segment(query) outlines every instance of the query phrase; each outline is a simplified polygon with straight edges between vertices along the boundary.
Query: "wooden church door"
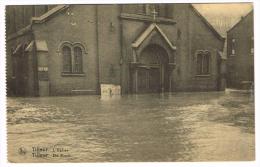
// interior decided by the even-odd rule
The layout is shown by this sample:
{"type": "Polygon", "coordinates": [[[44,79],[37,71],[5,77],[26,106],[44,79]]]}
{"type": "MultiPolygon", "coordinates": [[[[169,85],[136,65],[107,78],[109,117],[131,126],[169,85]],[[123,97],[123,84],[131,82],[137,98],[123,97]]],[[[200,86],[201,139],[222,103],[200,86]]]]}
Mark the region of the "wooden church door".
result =
{"type": "Polygon", "coordinates": [[[168,78],[167,74],[168,75],[166,67],[168,62],[168,57],[166,52],[160,47],[156,45],[151,45],[146,48],[143,51],[140,56],[139,60],[140,64],[137,68],[137,93],[157,93],[162,92],[168,89],[168,78]]]}
{"type": "Polygon", "coordinates": [[[138,93],[156,93],[160,92],[160,69],[157,67],[141,67],[139,68],[138,69],[138,93]]]}

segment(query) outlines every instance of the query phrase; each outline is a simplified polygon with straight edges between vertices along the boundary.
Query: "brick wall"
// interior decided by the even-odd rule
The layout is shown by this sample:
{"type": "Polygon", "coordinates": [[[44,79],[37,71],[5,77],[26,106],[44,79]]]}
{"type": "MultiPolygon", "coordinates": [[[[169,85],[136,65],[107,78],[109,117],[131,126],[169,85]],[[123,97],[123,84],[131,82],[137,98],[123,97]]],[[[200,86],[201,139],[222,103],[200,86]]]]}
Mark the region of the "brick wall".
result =
{"type": "Polygon", "coordinates": [[[254,72],[254,55],[255,54],[251,53],[251,50],[253,43],[252,37],[254,36],[253,27],[253,12],[250,12],[247,16],[242,19],[235,27],[228,31],[227,36],[227,54],[228,58],[227,65],[227,69],[228,73],[227,78],[227,86],[230,87],[238,88],[242,86],[240,82],[247,81],[252,81],[254,80],[253,76],[254,72]],[[232,39],[236,40],[235,41],[234,48],[235,54],[232,54],[232,39]]]}
{"type": "Polygon", "coordinates": [[[62,95],[66,94],[68,95],[73,94],[76,92],[81,93],[81,92],[94,94],[97,92],[98,76],[97,61],[97,57],[96,14],[94,5],[71,5],[69,8],[64,10],[51,19],[42,24],[35,24],[33,28],[36,40],[44,40],[47,42],[49,58],[48,65],[49,73],[50,91],[51,95],[62,95]],[[61,50],[61,46],[63,42],[68,42],[72,45],[79,43],[85,48],[85,52],[83,52],[83,69],[84,75],[62,75],[63,69],[63,62],[61,50]],[[73,15],[68,15],[68,12],[73,13],[73,15]]]}

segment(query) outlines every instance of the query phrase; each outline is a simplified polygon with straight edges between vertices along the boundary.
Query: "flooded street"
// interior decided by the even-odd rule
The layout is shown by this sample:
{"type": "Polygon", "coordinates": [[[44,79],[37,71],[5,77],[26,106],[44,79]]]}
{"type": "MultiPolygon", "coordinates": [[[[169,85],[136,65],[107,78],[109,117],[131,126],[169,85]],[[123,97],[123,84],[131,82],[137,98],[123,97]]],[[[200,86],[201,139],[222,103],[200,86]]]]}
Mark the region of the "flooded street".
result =
{"type": "Polygon", "coordinates": [[[111,98],[102,99],[98,96],[49,97],[33,98],[7,98],[8,106],[8,158],[10,162],[124,162],[143,161],[147,162],[178,161],[233,161],[254,160],[255,156],[254,123],[254,104],[252,95],[247,93],[225,91],[227,92],[184,93],[162,94],[134,95],[129,95],[118,98],[111,98]],[[44,153],[48,154],[47,156],[37,157],[35,153],[44,153]],[[47,148],[47,151],[35,151],[34,148],[47,148]]]}

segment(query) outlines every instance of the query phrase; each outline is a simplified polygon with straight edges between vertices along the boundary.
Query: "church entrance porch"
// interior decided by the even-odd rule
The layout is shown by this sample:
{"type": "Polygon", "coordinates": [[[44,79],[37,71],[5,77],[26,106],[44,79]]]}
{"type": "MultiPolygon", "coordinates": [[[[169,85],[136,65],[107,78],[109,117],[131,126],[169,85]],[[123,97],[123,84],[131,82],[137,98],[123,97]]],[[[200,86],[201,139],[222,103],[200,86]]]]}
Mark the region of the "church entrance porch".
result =
{"type": "Polygon", "coordinates": [[[167,52],[161,47],[158,45],[152,44],[148,46],[141,52],[141,53],[139,57],[138,64],[132,70],[132,91],[136,93],[159,93],[167,91],[169,91],[169,79],[168,64],[169,62],[167,52]]]}

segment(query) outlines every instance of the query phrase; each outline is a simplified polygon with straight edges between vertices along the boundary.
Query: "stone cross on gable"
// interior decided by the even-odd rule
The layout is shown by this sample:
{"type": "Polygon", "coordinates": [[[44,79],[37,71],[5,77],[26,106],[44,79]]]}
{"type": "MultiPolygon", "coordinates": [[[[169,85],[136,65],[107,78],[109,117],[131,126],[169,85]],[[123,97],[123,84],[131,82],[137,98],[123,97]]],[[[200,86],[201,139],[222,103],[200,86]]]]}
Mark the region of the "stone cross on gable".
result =
{"type": "Polygon", "coordinates": [[[157,17],[158,11],[157,13],[154,7],[152,12],[151,12],[153,15],[153,19],[155,22],[156,19],[156,15],[157,17]]]}

